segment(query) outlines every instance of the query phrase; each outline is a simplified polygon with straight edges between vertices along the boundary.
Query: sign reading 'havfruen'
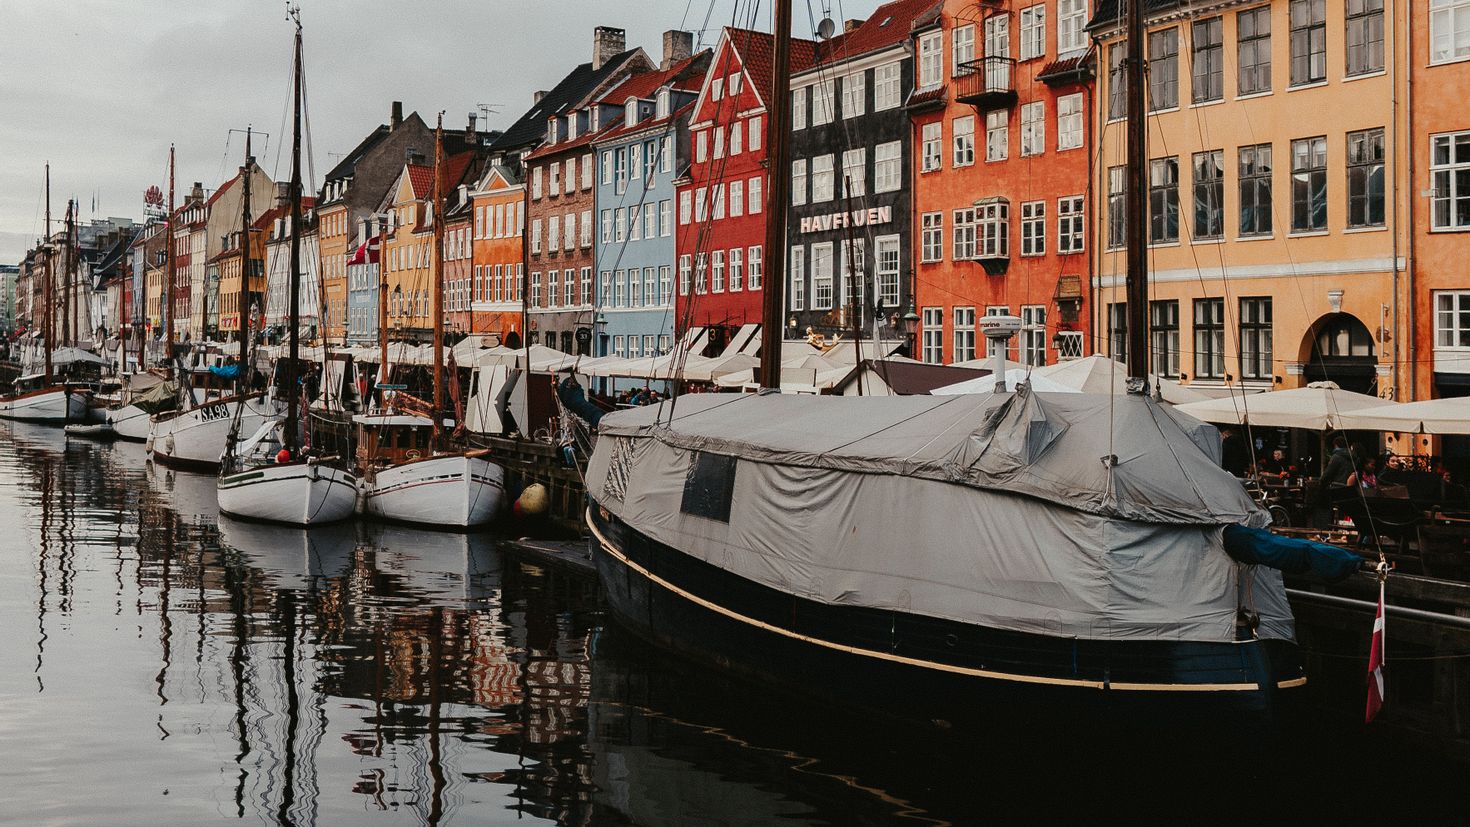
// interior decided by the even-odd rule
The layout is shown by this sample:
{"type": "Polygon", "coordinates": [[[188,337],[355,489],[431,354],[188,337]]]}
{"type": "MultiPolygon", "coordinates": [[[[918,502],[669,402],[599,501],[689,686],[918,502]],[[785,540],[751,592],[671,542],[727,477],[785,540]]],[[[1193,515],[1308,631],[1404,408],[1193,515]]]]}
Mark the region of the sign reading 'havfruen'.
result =
{"type": "Polygon", "coordinates": [[[892,208],[887,206],[806,217],[800,220],[800,233],[829,231],[851,226],[856,227],[890,223],[892,219],[892,208]]]}

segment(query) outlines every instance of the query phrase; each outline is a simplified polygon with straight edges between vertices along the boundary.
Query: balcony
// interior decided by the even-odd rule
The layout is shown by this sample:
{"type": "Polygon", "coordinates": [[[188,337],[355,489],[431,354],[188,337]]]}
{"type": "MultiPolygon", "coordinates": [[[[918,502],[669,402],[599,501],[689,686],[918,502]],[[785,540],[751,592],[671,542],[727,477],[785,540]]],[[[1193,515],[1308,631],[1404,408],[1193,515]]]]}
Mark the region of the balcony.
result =
{"type": "Polygon", "coordinates": [[[960,72],[954,79],[955,98],[957,102],[973,105],[980,111],[1007,108],[1015,104],[1018,96],[1013,83],[1015,60],[1007,57],[986,57],[960,63],[960,72]]]}

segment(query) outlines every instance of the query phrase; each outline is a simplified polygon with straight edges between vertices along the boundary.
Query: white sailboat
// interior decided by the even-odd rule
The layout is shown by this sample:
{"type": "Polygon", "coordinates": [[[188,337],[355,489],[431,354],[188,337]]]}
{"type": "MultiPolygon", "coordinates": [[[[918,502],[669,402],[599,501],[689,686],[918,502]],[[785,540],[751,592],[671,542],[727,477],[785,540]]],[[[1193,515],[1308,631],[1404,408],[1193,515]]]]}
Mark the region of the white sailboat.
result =
{"type": "MultiPolygon", "coordinates": [[[[284,421],[266,421],[244,444],[234,444],[242,430],[230,430],[217,484],[220,511],[236,517],[305,526],[341,521],[353,515],[357,503],[356,477],[345,468],[340,457],[319,457],[306,450],[300,435],[301,385],[297,378],[300,367],[299,325],[301,193],[302,34],[297,10],[290,11],[295,24],[293,156],[290,201],[289,351],[278,367],[287,389],[284,421]]],[[[246,403],[240,402],[242,422],[246,403]]]]}
{"type": "Polygon", "coordinates": [[[443,242],[442,115],[436,139],[432,216],[434,233],[432,277],[441,283],[434,288],[433,401],[427,412],[405,395],[398,411],[388,380],[386,290],[379,290],[379,325],[382,352],[379,383],[388,411],[354,416],[358,431],[363,513],[376,518],[451,529],[463,529],[488,523],[499,513],[504,500],[504,469],[489,459],[489,452],[456,450],[442,446],[443,418],[443,353],[442,246],[443,242]]]}

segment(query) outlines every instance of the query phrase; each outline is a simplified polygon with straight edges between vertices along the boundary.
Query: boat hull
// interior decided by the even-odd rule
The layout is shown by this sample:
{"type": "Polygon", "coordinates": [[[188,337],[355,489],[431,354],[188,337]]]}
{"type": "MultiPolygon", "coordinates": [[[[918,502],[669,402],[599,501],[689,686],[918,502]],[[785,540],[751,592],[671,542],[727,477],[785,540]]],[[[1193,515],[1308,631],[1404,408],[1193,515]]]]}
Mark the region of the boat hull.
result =
{"type": "Polygon", "coordinates": [[[357,499],[357,481],[355,475],[341,468],[313,463],[295,463],[286,465],[265,465],[246,469],[237,473],[221,475],[217,483],[217,494],[220,511],[235,518],[300,526],[318,525],[344,520],[354,515],[357,499]]]}
{"type": "Polygon", "coordinates": [[[374,518],[448,529],[462,529],[489,523],[499,514],[504,498],[504,468],[482,457],[456,454],[429,458],[379,470],[363,484],[363,513],[374,518]]]}
{"type": "Polygon", "coordinates": [[[48,424],[84,423],[87,416],[87,400],[84,394],[67,392],[61,388],[47,388],[10,397],[0,397],[0,418],[48,424]]]}
{"type": "Polygon", "coordinates": [[[661,647],[735,673],[828,699],[901,717],[969,726],[1079,724],[1165,725],[1182,720],[1274,727],[1306,681],[1293,642],[1280,640],[1232,642],[1085,640],[1007,631],[909,613],[821,603],[747,580],[645,536],[593,504],[586,517],[596,539],[595,559],[609,609],[620,625],[661,647]]]}
{"type": "MultiPolygon", "coordinates": [[[[227,400],[208,403],[164,418],[153,418],[147,443],[153,459],[161,464],[186,470],[213,471],[218,469],[234,419],[236,402],[227,400]]],[[[279,417],[265,401],[252,400],[241,413],[238,434],[243,438],[259,430],[262,426],[279,417]]]]}
{"type": "Polygon", "coordinates": [[[133,405],[127,405],[122,407],[106,411],[107,422],[111,425],[116,434],[117,438],[135,442],[147,442],[151,425],[151,416],[145,411],[133,405]]]}

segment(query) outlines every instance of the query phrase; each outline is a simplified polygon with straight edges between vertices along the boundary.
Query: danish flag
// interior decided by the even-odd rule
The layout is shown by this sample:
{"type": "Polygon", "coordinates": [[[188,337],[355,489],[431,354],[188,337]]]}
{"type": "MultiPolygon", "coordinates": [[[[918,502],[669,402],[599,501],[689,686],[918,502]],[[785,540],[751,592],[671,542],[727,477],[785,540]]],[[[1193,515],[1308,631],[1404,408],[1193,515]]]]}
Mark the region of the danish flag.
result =
{"type": "Polygon", "coordinates": [[[1371,639],[1368,667],[1366,722],[1371,723],[1382,707],[1385,696],[1385,688],[1383,670],[1385,634],[1384,597],[1384,582],[1380,578],[1380,594],[1371,639]]]}
{"type": "Polygon", "coordinates": [[[358,246],[348,261],[348,266],[358,265],[366,263],[377,263],[379,259],[379,254],[382,236],[378,235],[372,237],[362,244],[358,246]]]}

